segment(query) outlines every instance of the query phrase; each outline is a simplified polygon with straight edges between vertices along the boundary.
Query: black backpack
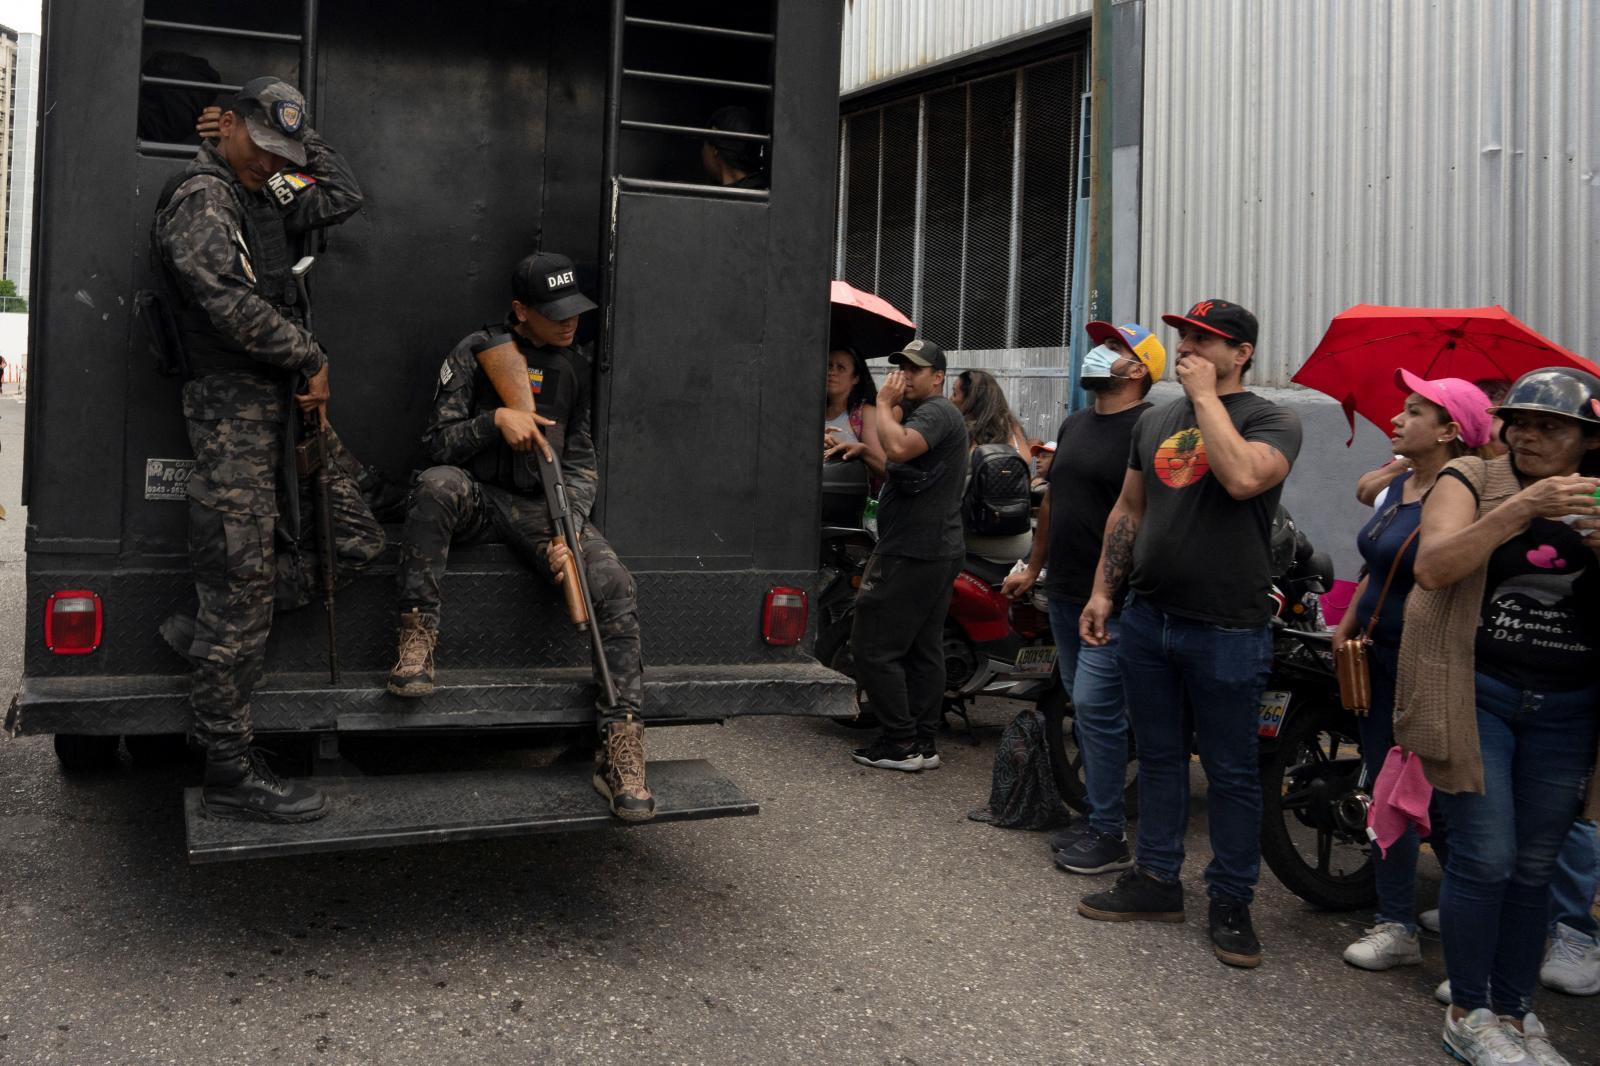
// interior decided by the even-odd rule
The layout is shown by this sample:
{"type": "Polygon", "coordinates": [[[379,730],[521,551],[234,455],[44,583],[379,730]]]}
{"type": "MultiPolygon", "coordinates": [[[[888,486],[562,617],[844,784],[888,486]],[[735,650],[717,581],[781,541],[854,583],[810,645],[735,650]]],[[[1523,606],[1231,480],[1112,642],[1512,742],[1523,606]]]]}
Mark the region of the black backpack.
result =
{"type": "Polygon", "coordinates": [[[998,443],[981,445],[972,450],[969,462],[969,478],[962,501],[962,511],[967,532],[985,536],[1006,536],[1030,532],[1030,472],[1027,464],[1012,446],[998,443]]]}

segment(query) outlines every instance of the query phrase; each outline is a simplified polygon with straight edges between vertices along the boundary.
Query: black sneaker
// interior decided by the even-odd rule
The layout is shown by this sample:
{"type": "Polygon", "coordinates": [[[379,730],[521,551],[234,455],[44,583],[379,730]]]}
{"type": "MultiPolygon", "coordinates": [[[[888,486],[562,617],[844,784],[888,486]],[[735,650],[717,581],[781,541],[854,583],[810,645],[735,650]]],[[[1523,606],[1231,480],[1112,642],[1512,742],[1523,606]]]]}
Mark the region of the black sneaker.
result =
{"type": "Polygon", "coordinates": [[[1261,963],[1261,946],[1252,927],[1248,905],[1241,901],[1224,898],[1212,898],[1209,909],[1209,930],[1216,957],[1227,965],[1244,968],[1254,968],[1261,963]]]}
{"type": "Polygon", "coordinates": [[[924,758],[920,751],[913,745],[902,747],[880,740],[868,747],[856,749],[852,752],[852,759],[859,764],[876,768],[897,770],[907,772],[920,772],[924,766],[924,758]]]}
{"type": "Polygon", "coordinates": [[[1060,870],[1080,874],[1097,874],[1128,869],[1134,865],[1126,835],[1114,836],[1096,831],[1091,828],[1068,847],[1055,853],[1055,864],[1060,870]]]}
{"type": "Polygon", "coordinates": [[[1091,832],[1087,819],[1075,819],[1066,827],[1053,833],[1048,840],[1052,853],[1061,852],[1073,847],[1087,834],[1091,832]]]}
{"type": "Polygon", "coordinates": [[[936,742],[931,740],[918,741],[916,747],[923,760],[923,769],[928,770],[941,768],[942,763],[936,747],[936,742]]]}
{"type": "Polygon", "coordinates": [[[1078,907],[1080,915],[1094,920],[1111,921],[1146,921],[1180,923],[1185,920],[1182,885],[1177,882],[1165,882],[1135,868],[1122,873],[1112,890],[1091,894],[1083,898],[1078,907]]]}
{"type": "Polygon", "coordinates": [[[317,820],[327,813],[326,800],[321,792],[299,781],[280,779],[269,767],[259,751],[250,749],[231,759],[207,760],[201,805],[209,817],[224,819],[298,823],[317,820]]]}

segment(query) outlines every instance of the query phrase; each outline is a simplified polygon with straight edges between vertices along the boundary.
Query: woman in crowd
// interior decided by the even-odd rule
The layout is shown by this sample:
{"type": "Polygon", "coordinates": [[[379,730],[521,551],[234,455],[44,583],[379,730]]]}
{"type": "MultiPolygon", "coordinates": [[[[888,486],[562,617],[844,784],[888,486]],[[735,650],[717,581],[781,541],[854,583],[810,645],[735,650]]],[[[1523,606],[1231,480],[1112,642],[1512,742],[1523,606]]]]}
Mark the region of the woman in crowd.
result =
{"type": "Polygon", "coordinates": [[[828,354],[824,435],[824,460],[862,460],[866,465],[876,486],[885,477],[885,455],[878,438],[875,407],[876,391],[872,377],[863,357],[851,348],[836,348],[828,354]]]}
{"type": "MultiPolygon", "coordinates": [[[[1008,444],[1026,461],[1030,458],[1027,440],[1019,421],[1014,417],[1000,385],[991,374],[980,370],[965,370],[957,377],[951,393],[951,400],[961,412],[968,428],[970,449],[987,444],[1008,444]]],[[[968,531],[965,536],[967,552],[992,562],[1010,564],[1028,556],[1032,541],[1031,532],[1008,536],[985,536],[968,531]]]]}
{"type": "MultiPolygon", "coordinates": [[[[1422,502],[1448,461],[1485,448],[1490,436],[1489,400],[1480,389],[1463,379],[1445,378],[1429,381],[1401,369],[1396,374],[1396,386],[1405,399],[1402,411],[1393,418],[1392,445],[1399,471],[1387,487],[1385,497],[1358,535],[1358,546],[1367,571],[1335,633],[1335,643],[1356,638],[1372,627],[1367,656],[1371,681],[1371,704],[1368,714],[1358,718],[1369,784],[1375,780],[1393,743],[1394,690],[1405,601],[1413,583],[1412,573],[1422,502]]],[[[1417,935],[1415,887],[1419,842],[1414,828],[1382,854],[1373,848],[1378,904],[1375,925],[1343,952],[1345,961],[1364,970],[1381,970],[1422,962],[1417,935]]]]}
{"type": "MultiPolygon", "coordinates": [[[[1441,928],[1452,1000],[1443,1027],[1443,1043],[1456,1057],[1476,1066],[1516,1063],[1563,1064],[1530,1006],[1544,947],[1551,881],[1559,848],[1584,804],[1600,740],[1600,677],[1595,669],[1600,642],[1600,510],[1594,496],[1600,479],[1579,475],[1583,463],[1600,445],[1600,421],[1590,403],[1600,395],[1600,379],[1570,368],[1545,368],[1519,377],[1495,411],[1503,420],[1508,455],[1485,461],[1471,456],[1448,463],[1423,507],[1413,591],[1407,602],[1397,685],[1396,741],[1420,757],[1448,822],[1450,839],[1441,899],[1441,928]]],[[[1600,811],[1600,795],[1589,789],[1588,816],[1600,811]]]]}

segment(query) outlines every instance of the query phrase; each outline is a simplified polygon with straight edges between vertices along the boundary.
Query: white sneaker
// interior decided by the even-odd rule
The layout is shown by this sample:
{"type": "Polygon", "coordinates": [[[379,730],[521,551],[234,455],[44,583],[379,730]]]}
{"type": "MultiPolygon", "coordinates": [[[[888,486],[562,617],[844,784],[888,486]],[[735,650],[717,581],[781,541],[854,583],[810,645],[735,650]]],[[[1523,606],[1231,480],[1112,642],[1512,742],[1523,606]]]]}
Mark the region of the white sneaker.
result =
{"type": "Polygon", "coordinates": [[[1515,1040],[1519,1041],[1529,1060],[1539,1066],[1571,1066],[1570,1062],[1554,1049],[1546,1030],[1534,1013],[1530,1012],[1524,1016],[1520,1033],[1509,1019],[1503,1019],[1505,1029],[1515,1040]]]}
{"type": "Polygon", "coordinates": [[[1397,966],[1421,964],[1422,959],[1418,938],[1415,933],[1408,933],[1404,926],[1396,922],[1385,922],[1367,930],[1363,937],[1345,949],[1343,957],[1348,964],[1370,971],[1383,971],[1397,966]]]}
{"type": "Polygon", "coordinates": [[[1452,1003],[1450,982],[1447,978],[1437,986],[1434,993],[1436,1000],[1441,1003],[1448,1006],[1452,1003]]]}
{"type": "Polygon", "coordinates": [[[1469,1066],[1509,1066],[1513,1064],[1530,1064],[1534,1061],[1525,1051],[1520,1040],[1512,1036],[1508,1029],[1489,1008],[1477,1008],[1459,1020],[1452,1018],[1451,1010],[1447,1008],[1442,1035],[1444,1049],[1469,1066]]]}
{"type": "Polygon", "coordinates": [[[1551,989],[1575,996],[1590,996],[1600,992],[1600,944],[1562,923],[1557,923],[1539,975],[1541,983],[1551,989]]]}
{"type": "Polygon", "coordinates": [[[1418,917],[1418,923],[1421,928],[1435,934],[1440,933],[1440,912],[1438,908],[1432,908],[1421,913],[1418,917]]]}

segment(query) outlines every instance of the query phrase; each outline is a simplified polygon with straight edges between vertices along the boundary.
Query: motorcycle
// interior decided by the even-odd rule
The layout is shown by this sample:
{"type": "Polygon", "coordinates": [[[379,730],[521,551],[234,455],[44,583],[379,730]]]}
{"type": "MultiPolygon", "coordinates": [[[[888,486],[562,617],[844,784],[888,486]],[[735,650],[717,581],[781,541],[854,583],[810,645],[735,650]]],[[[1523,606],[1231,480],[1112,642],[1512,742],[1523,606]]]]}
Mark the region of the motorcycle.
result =
{"type": "MultiPolygon", "coordinates": [[[[1280,508],[1272,533],[1274,663],[1258,709],[1259,763],[1263,798],[1262,859],[1287,889],[1316,906],[1335,911],[1372,906],[1377,897],[1366,829],[1367,796],[1356,720],[1340,703],[1329,632],[1321,623],[1320,596],[1332,587],[1333,567],[1327,554],[1316,551],[1285,510],[1280,508]]],[[[1045,717],[1054,773],[1063,799],[1080,813],[1086,809],[1081,760],[1073,731],[1071,704],[1064,691],[1047,693],[1037,706],[1045,717]]],[[[1136,753],[1131,733],[1125,798],[1130,812],[1137,810],[1136,753]]]]}

